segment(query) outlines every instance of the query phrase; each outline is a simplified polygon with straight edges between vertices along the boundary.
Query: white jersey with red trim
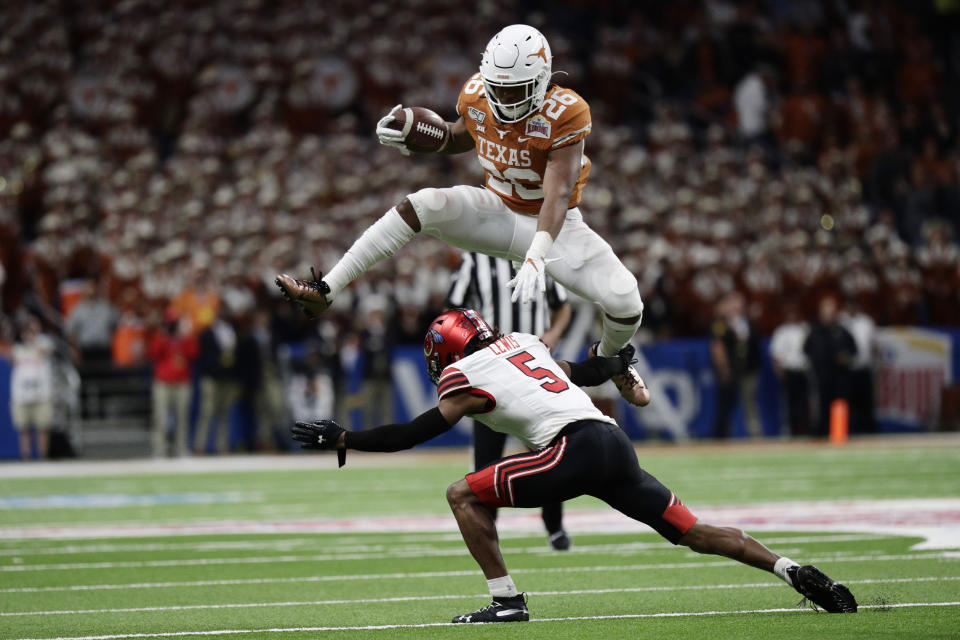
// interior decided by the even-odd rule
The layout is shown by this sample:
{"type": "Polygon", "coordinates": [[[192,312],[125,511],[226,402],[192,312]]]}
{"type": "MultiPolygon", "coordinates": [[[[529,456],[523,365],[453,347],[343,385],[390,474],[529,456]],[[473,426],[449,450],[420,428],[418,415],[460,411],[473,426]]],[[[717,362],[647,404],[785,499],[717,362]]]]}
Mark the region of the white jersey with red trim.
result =
{"type": "Polygon", "coordinates": [[[581,420],[594,420],[615,424],[614,420],[601,413],[582,390],[571,382],[551,356],[548,349],[536,336],[515,332],[504,336],[490,345],[445,368],[438,383],[438,394],[440,399],[457,392],[464,391],[488,398],[493,406],[485,413],[472,416],[493,430],[515,436],[531,449],[535,450],[547,446],[566,424],[581,420]]]}

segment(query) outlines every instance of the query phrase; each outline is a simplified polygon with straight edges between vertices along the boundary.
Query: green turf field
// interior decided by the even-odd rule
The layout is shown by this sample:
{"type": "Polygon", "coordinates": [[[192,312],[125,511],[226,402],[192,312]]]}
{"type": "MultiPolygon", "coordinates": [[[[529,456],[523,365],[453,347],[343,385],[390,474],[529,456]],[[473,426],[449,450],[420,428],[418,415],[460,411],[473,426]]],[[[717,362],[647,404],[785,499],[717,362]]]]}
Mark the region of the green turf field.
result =
{"type": "Polygon", "coordinates": [[[548,549],[533,511],[502,513],[504,554],[518,587],[528,593],[532,623],[477,626],[447,625],[451,617],[487,604],[486,584],[459,538],[444,499],[444,488],[466,470],[467,451],[428,455],[376,456],[352,453],[345,468],[337,471],[332,456],[176,461],[168,464],[0,465],[0,639],[25,638],[494,638],[960,638],[960,439],[942,437],[934,441],[898,440],[854,444],[846,447],[777,444],[748,447],[639,449],[642,463],[705,519],[732,518],[774,549],[803,563],[812,562],[849,586],[863,606],[857,615],[829,615],[798,608],[799,596],[773,576],[720,558],[701,556],[670,545],[645,528],[620,521],[595,499],[579,499],[566,507],[575,548],[563,554],[548,549]]]}

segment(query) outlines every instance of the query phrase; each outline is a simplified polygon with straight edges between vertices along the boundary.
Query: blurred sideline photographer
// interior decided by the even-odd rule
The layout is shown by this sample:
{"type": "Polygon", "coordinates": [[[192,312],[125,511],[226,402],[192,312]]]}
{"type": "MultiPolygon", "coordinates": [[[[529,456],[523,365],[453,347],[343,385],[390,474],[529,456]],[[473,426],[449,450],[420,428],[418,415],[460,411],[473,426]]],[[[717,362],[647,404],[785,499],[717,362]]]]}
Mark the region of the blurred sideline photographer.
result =
{"type": "Polygon", "coordinates": [[[784,307],[784,322],[774,330],[770,344],[770,355],[774,370],[780,381],[785,399],[787,431],[780,429],[781,435],[808,436],[810,429],[810,403],[809,362],[803,348],[809,332],[809,324],[800,318],[798,305],[794,302],[788,302],[784,307]]]}
{"type": "MultiPolygon", "coordinates": [[[[511,261],[475,252],[463,252],[461,266],[453,277],[453,282],[447,298],[447,307],[466,307],[478,309],[483,317],[490,318],[501,332],[508,333],[515,331],[536,334],[549,349],[554,347],[570,323],[572,312],[564,289],[548,276],[544,292],[537,292],[530,305],[509,301],[509,291],[505,285],[516,276],[516,270],[511,261]]],[[[494,431],[477,421],[473,421],[474,471],[478,470],[503,457],[507,434],[494,431]]],[[[562,504],[558,502],[543,505],[542,516],[550,545],[557,550],[568,550],[571,544],[569,536],[562,526],[562,504]]]]}
{"type": "Polygon", "coordinates": [[[849,401],[851,392],[851,367],[857,354],[857,345],[854,338],[841,322],[839,315],[839,303],[835,295],[826,295],[820,300],[817,319],[812,325],[804,345],[804,351],[809,360],[818,393],[819,410],[815,436],[824,436],[828,433],[831,405],[834,400],[840,399],[849,401]]]}
{"type": "Polygon", "coordinates": [[[215,430],[213,453],[225,453],[229,444],[230,413],[241,392],[237,365],[238,335],[234,326],[227,316],[225,310],[221,309],[212,324],[206,327],[198,336],[199,352],[197,363],[200,380],[200,402],[193,448],[196,455],[207,453],[210,430],[215,430]]]}
{"type": "Polygon", "coordinates": [[[31,459],[31,430],[35,430],[38,458],[45,459],[48,455],[51,430],[55,422],[54,381],[54,340],[44,333],[39,320],[28,314],[21,323],[19,339],[12,346],[11,417],[19,436],[20,455],[22,459],[31,459]]]}
{"type": "Polygon", "coordinates": [[[721,299],[717,304],[717,314],[711,328],[712,338],[710,345],[711,360],[717,380],[715,419],[713,437],[718,438],[729,438],[732,434],[732,424],[733,412],[738,402],[742,407],[748,436],[756,438],[763,435],[759,415],[756,396],[760,358],[760,350],[756,332],[746,313],[744,295],[735,290],[721,299]]]}
{"type": "Polygon", "coordinates": [[[164,457],[167,452],[167,433],[168,419],[172,415],[174,423],[174,454],[179,457],[186,456],[188,452],[187,440],[192,391],[191,382],[193,364],[198,355],[197,341],[193,334],[189,318],[180,316],[175,310],[169,309],[164,313],[163,322],[152,334],[148,347],[148,355],[153,364],[154,377],[152,391],[153,406],[151,448],[154,457],[164,457]]]}

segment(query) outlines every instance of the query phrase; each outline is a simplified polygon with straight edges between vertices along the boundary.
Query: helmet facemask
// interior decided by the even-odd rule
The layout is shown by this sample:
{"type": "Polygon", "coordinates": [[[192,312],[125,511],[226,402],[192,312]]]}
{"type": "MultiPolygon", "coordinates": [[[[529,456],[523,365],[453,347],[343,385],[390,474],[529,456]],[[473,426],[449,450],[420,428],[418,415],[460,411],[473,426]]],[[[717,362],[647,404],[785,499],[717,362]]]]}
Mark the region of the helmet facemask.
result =
{"type": "Polygon", "coordinates": [[[539,109],[544,99],[548,87],[550,74],[548,70],[544,70],[531,80],[516,82],[501,82],[493,81],[481,76],[487,100],[491,106],[498,121],[505,124],[519,122],[539,109]],[[504,93],[511,93],[515,91],[520,94],[517,99],[510,98],[509,102],[503,99],[504,93]]]}

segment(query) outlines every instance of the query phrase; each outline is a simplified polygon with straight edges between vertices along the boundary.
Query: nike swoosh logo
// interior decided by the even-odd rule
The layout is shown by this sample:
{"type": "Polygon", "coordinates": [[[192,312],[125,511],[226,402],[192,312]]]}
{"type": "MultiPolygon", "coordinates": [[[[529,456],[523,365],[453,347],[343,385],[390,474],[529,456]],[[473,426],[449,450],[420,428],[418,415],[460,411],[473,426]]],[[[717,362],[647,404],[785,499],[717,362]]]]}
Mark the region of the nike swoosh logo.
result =
{"type": "Polygon", "coordinates": [[[530,137],[525,136],[522,136],[518,137],[518,142],[522,143],[532,138],[530,137]]]}
{"type": "Polygon", "coordinates": [[[505,610],[497,611],[496,614],[498,617],[502,617],[522,612],[522,610],[516,609],[505,610]]]}

